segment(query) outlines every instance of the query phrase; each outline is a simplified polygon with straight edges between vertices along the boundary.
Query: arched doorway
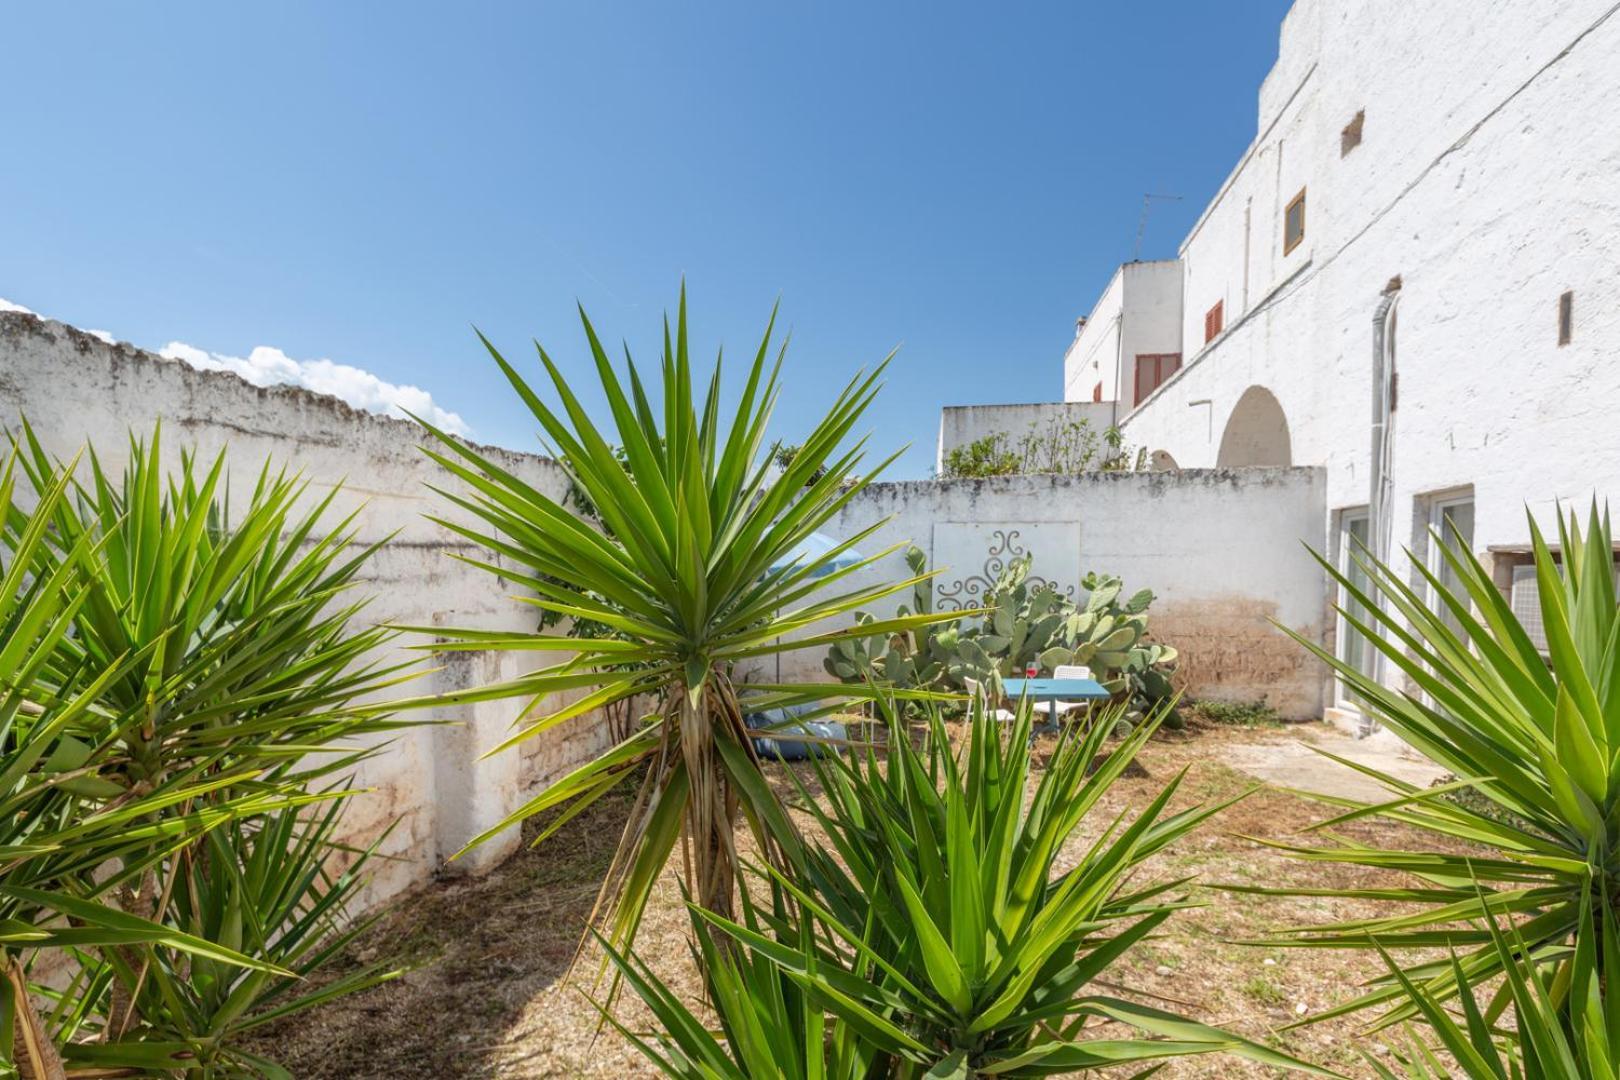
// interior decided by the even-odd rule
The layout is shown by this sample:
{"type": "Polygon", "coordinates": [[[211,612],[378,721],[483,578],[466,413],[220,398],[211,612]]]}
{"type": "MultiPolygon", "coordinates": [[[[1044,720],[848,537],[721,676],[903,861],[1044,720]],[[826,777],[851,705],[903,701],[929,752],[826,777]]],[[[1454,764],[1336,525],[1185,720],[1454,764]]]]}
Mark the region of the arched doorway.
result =
{"type": "Polygon", "coordinates": [[[1253,466],[1287,466],[1292,464],[1291,441],[1286,417],[1274,394],[1264,387],[1256,385],[1248,388],[1239,399],[1226,424],[1218,453],[1217,466],[1223,468],[1253,466]]]}

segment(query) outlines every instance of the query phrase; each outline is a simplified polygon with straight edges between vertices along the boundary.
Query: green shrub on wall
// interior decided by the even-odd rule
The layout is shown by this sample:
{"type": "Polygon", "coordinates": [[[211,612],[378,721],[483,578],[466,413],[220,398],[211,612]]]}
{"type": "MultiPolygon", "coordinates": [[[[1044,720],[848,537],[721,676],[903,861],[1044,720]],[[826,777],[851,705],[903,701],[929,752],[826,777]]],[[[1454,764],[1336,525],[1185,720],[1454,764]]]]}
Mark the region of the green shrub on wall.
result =
{"type": "Polygon", "coordinates": [[[1072,420],[1050,417],[1044,424],[1033,420],[1016,442],[1005,432],[995,432],[951,449],[946,455],[940,473],[942,479],[967,478],[1025,474],[1072,475],[1096,469],[1104,471],[1124,471],[1132,468],[1133,456],[1118,427],[1111,426],[1099,435],[1087,419],[1072,420]]]}

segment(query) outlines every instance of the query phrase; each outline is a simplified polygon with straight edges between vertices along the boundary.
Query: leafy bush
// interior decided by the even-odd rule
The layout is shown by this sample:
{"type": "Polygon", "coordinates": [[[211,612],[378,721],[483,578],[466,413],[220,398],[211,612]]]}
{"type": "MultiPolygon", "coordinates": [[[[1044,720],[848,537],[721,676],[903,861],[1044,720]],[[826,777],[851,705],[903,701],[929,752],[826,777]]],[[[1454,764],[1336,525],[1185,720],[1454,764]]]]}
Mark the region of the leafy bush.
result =
{"type": "Polygon", "coordinates": [[[1105,471],[1129,471],[1134,461],[1119,429],[1111,426],[1099,436],[1087,419],[1067,420],[1054,416],[1044,422],[1033,421],[1015,443],[1006,433],[994,432],[947,451],[940,473],[940,479],[973,478],[1025,474],[1075,475],[1095,468],[1105,471]]]}
{"type": "Polygon", "coordinates": [[[962,446],[954,447],[948,452],[940,475],[942,479],[971,478],[1017,474],[1024,471],[1022,458],[1010,448],[1007,435],[997,432],[972,441],[962,446]]]}
{"type": "MultiPolygon", "coordinates": [[[[791,468],[794,461],[802,451],[802,446],[798,444],[777,443],[774,447],[770,456],[778,467],[785,470],[791,468]]],[[[820,480],[826,473],[826,467],[822,466],[811,472],[807,479],[810,484],[820,480]]]]}
{"type": "Polygon", "coordinates": [[[1250,702],[1230,702],[1207,700],[1200,700],[1190,704],[1189,709],[1208,722],[1225,726],[1261,727],[1276,726],[1282,723],[1276,710],[1262,699],[1250,702]]]}

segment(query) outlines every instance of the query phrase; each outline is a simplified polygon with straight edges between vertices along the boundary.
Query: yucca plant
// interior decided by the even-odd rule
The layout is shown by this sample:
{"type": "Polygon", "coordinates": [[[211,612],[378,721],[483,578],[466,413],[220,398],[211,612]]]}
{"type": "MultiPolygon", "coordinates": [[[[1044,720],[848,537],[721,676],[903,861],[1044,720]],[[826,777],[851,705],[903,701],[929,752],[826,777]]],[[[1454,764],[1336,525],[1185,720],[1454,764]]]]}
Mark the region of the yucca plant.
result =
{"type": "MultiPolygon", "coordinates": [[[[598,934],[605,953],[626,984],[646,1005],[662,1030],[653,1033],[632,1031],[607,1005],[594,1001],[601,1015],[666,1076],[679,1080],[850,1080],[882,1074],[889,1058],[839,1018],[828,1016],[820,998],[761,953],[724,948],[707,921],[693,917],[694,950],[719,1027],[713,1030],[633,952],[621,952],[598,934]]],[[[779,928],[792,927],[792,943],[806,955],[814,955],[815,922],[786,903],[782,888],[772,888],[773,918],[769,921],[779,928]]],[[[769,932],[767,922],[758,917],[746,886],[740,889],[742,924],[759,933],[769,932]]]]}
{"type": "MultiPolygon", "coordinates": [[[[1609,979],[1616,940],[1605,901],[1620,895],[1620,636],[1609,520],[1594,504],[1584,533],[1574,512],[1559,521],[1559,552],[1553,552],[1533,518],[1529,522],[1547,652],[1540,652],[1483,566],[1452,537],[1432,537],[1461,587],[1452,591],[1416,556],[1411,560],[1422,580],[1411,586],[1392,568],[1360,553],[1370,592],[1326,564],[1352,602],[1345,617],[1409,684],[1395,690],[1306,641],[1383,724],[1459,779],[1425,790],[1361,765],[1352,766],[1384,783],[1393,797],[1377,806],[1336,799],[1344,811],[1318,827],[1334,841],[1326,847],[1284,847],[1302,859],[1347,863],[1407,874],[1416,880],[1407,888],[1312,890],[1311,894],[1401,903],[1399,913],[1289,931],[1281,942],[1309,948],[1439,947],[1457,951],[1458,958],[1408,966],[1406,975],[1439,1001],[1499,978],[1509,968],[1554,967],[1555,999],[1566,1011],[1585,1007],[1563,993],[1584,955],[1609,979]],[[1333,827],[1372,814],[1412,826],[1444,842],[1445,849],[1387,850],[1334,835],[1333,827]],[[1514,920],[1513,947],[1503,950],[1486,924],[1492,917],[1514,920]],[[1467,786],[1480,796],[1464,802],[1447,796],[1467,786]]],[[[1315,1015],[1319,1019],[1373,1006],[1387,1006],[1380,1023],[1409,1019],[1420,1010],[1399,979],[1390,976],[1345,1005],[1315,1015]]],[[[1495,997],[1493,1017],[1511,996],[1506,986],[1495,997]]]]}
{"type": "MultiPolygon", "coordinates": [[[[1392,973],[1428,1025],[1427,1033],[1408,1025],[1406,1047],[1395,1052],[1398,1068],[1363,1053],[1380,1080],[1614,1080],[1620,1073],[1620,1011],[1610,1003],[1596,955],[1575,955],[1568,984],[1560,985],[1550,966],[1522,966],[1516,958],[1524,953],[1525,943],[1515,929],[1501,926],[1491,917],[1485,924],[1505,972],[1503,991],[1513,1007],[1513,1028],[1504,1031],[1491,1022],[1472,994],[1459,994],[1455,1008],[1450,1010],[1385,956],[1392,973]]],[[[1592,906],[1602,910],[1605,940],[1612,949],[1615,924],[1610,899],[1604,898],[1592,906]]],[[[1453,976],[1460,981],[1467,977],[1458,969],[1453,976]]],[[[1597,935],[1588,932],[1582,939],[1589,942],[1597,935]]],[[[1461,967],[1455,956],[1450,958],[1454,969],[1461,967]]]]}
{"type": "Polygon", "coordinates": [[[310,808],[292,807],[219,827],[164,866],[158,884],[176,898],[166,916],[170,923],[203,940],[220,942],[273,966],[254,969],[207,958],[190,957],[159,944],[140,956],[143,970],[129,969],[125,955],[115,952],[79,953],[87,984],[137,986],[132,1006],[143,1022],[142,1040],[147,1050],[163,1045],[176,1066],[199,1078],[291,1077],[270,1058],[245,1048],[248,1032],[397,976],[381,964],[362,965],[332,980],[315,983],[310,980],[375,920],[356,917],[351,905],[365,880],[365,864],[381,838],[351,855],[348,867],[336,868],[342,801],[329,798],[310,808]]]}
{"type": "Polygon", "coordinates": [[[1229,804],[1168,811],[1182,778],[1172,779],[1136,816],[1117,816],[1077,851],[1064,851],[1162,719],[1160,711],[1105,754],[1101,751],[1123,708],[1110,708],[1084,733],[1063,736],[1038,781],[1031,775],[1031,709],[1025,702],[1010,727],[987,714],[981,701],[969,710],[966,747],[958,754],[934,708],[920,750],[889,702],[887,754],[870,747],[849,761],[826,757],[816,765],[823,799],[803,798],[827,839],[808,843],[796,881],[777,869],[761,869],[816,925],[813,935],[774,915],[770,933],[697,908],[696,916],[731,935],[754,956],[766,957],[887,1063],[869,1075],[895,1077],[1043,1076],[1225,1051],[1268,1065],[1329,1074],[1250,1040],[1109,992],[1107,973],[1126,953],[1186,905],[1187,878],[1144,883],[1142,864],[1229,804]]]}
{"type": "Polygon", "coordinates": [[[310,499],[306,483],[266,465],[234,511],[227,490],[224,454],[204,466],[191,453],[166,469],[158,432],[148,442],[132,439],[123,476],[110,476],[92,450],[85,481],[50,459],[26,424],[15,447],[35,491],[65,492],[43,509],[46,544],[35,545],[27,564],[36,575],[66,573],[83,585],[67,632],[56,642],[41,674],[58,682],[96,673],[93,699],[57,756],[87,771],[97,797],[135,814],[129,836],[146,840],[120,849],[107,893],[124,912],[255,955],[256,973],[229,975],[164,948],[100,948],[82,957],[80,1000],[64,1004],[76,1032],[75,1059],[98,1068],[156,1068],[160,1055],[211,1076],[244,1061],[231,1044],[251,1019],[290,1000],[286,982],[329,953],[313,939],[335,929],[327,914],[351,887],[334,892],[320,865],[339,854],[330,843],[334,810],[302,809],[312,816],[295,836],[287,831],[301,809],[333,802],[332,782],[378,748],[377,737],[402,723],[361,699],[403,679],[400,666],[378,660],[393,632],[361,624],[362,604],[348,597],[371,548],[353,543],[351,519],[328,521],[333,494],[310,499]],[[201,837],[189,822],[203,820],[216,832],[201,837]],[[182,790],[189,796],[155,800],[154,793],[182,790]]]}
{"type": "Polygon", "coordinates": [[[53,663],[89,593],[75,557],[57,561],[47,549],[51,526],[69,490],[66,475],[38,489],[28,510],[17,502],[18,458],[13,452],[0,465],[0,969],[0,1075],[56,1078],[65,1075],[61,1044],[72,1031],[60,1015],[42,1017],[33,1006],[29,971],[39,956],[85,947],[147,949],[159,946],[244,970],[264,966],[216,943],[130,915],[102,902],[103,896],[232,815],[259,812],[273,804],[261,794],[251,794],[204,811],[189,809],[215,791],[218,784],[193,769],[133,796],[102,779],[89,761],[95,753],[85,734],[104,725],[96,704],[106,684],[125,670],[122,662],[99,669],[58,670],[53,663]]]}
{"type": "MultiPolygon", "coordinates": [[[[851,379],[786,468],[772,466],[766,430],[780,391],[781,349],[771,361],[774,312],[734,406],[725,405],[718,361],[705,387],[694,382],[684,289],[674,327],[665,322],[659,402],[651,398],[633,361],[616,371],[588,318],[580,316],[613,425],[599,429],[544,348],[538,350],[557,402],[549,405],[487,340],[488,351],[542,429],[543,437],[581,495],[596,509],[602,528],[594,527],[480,451],[424,423],[440,444],[428,454],[467,487],[467,494],[440,493],[478,523],[440,522],[488,549],[492,558],[473,562],[529,591],[536,610],[609,626],[616,636],[582,638],[537,632],[425,629],[460,649],[565,652],[567,659],[510,681],[441,698],[451,702],[513,697],[528,700],[508,747],[574,717],[644,694],[654,703],[650,725],[550,787],[474,843],[548,808],[567,805],[569,816],[633,775],[645,778],[597,904],[612,941],[623,947],[633,936],[650,890],[684,831],[694,896],[710,910],[731,911],[735,865],[734,821],[741,812],[768,852],[795,843],[790,825],[762,778],[743,716],[733,665],[798,648],[824,649],[849,629],[792,637],[803,629],[848,616],[913,582],[850,587],[847,579],[889,551],[837,568],[840,559],[880,527],[876,524],[819,555],[782,562],[854,497],[878,470],[858,473],[866,438],[845,442],[876,392],[881,369],[851,379]],[[580,695],[560,706],[550,697],[564,691],[580,695]]],[[[932,615],[885,620],[859,628],[866,635],[928,622],[932,615]]],[[[784,695],[850,694],[846,686],[777,689],[784,695]]]]}
{"type": "MultiPolygon", "coordinates": [[[[353,515],[333,522],[329,514],[337,489],[316,500],[300,477],[263,466],[248,496],[232,509],[223,452],[205,466],[184,450],[172,475],[163,458],[160,425],[149,442],[131,436],[126,467],[119,478],[108,475],[91,447],[89,482],[71,481],[71,497],[60,501],[49,523],[60,550],[76,562],[89,588],[58,663],[101,670],[130,659],[99,695],[100,710],[116,718],[111,731],[122,747],[116,759],[101,763],[104,777],[118,772],[125,787],[135,787],[199,760],[218,760],[222,766],[277,771],[280,782],[307,781],[346,773],[369,752],[367,738],[401,726],[386,714],[356,706],[359,699],[400,681],[404,665],[382,666],[377,656],[394,633],[359,621],[364,602],[349,599],[357,575],[377,546],[357,545],[351,530],[353,515]]],[[[24,464],[35,489],[50,487],[61,472],[24,424],[24,464]]]]}

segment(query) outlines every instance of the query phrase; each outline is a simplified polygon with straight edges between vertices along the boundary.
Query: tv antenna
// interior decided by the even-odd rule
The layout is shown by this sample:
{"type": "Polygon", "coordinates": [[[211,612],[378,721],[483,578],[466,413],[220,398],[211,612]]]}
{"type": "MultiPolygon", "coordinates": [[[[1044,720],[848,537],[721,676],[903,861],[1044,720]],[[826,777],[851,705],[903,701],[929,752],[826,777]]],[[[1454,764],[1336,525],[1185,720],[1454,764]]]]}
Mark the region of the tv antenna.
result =
{"type": "Polygon", "coordinates": [[[1171,194],[1145,193],[1143,199],[1143,203],[1133,255],[1133,261],[1139,261],[1145,230],[1153,200],[1174,201],[1182,201],[1183,196],[1171,194]]]}

